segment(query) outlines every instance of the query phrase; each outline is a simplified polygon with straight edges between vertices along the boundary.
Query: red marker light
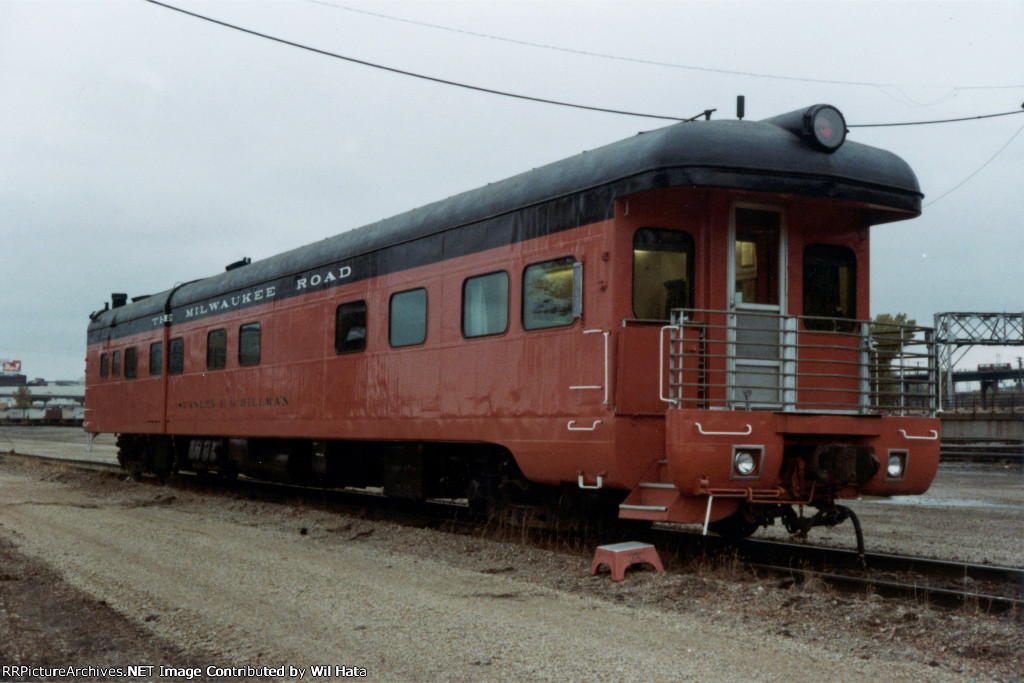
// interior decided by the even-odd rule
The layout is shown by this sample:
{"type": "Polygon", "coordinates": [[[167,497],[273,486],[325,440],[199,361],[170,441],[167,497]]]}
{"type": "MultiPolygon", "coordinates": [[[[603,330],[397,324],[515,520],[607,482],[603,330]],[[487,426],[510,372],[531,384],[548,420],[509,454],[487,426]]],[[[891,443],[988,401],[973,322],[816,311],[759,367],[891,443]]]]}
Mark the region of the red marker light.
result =
{"type": "Polygon", "coordinates": [[[846,133],[846,124],[843,115],[833,105],[819,104],[810,107],[769,118],[765,121],[797,135],[812,148],[827,153],[833,153],[844,144],[846,133]]]}
{"type": "Polygon", "coordinates": [[[840,112],[835,108],[829,105],[819,105],[806,110],[804,117],[804,123],[817,145],[824,151],[831,153],[838,149],[844,142],[846,130],[845,120],[840,112]]]}

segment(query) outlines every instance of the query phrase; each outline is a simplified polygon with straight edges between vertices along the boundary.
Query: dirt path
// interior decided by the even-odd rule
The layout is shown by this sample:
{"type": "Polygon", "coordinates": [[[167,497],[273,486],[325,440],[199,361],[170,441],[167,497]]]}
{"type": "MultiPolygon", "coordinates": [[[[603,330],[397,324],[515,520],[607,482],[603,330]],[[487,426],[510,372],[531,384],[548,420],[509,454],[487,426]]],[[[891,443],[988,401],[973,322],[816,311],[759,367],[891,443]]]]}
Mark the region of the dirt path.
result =
{"type": "MultiPolygon", "coordinates": [[[[889,656],[876,660],[852,655],[832,638],[798,639],[788,632],[767,638],[762,624],[739,621],[730,602],[716,613],[704,600],[700,610],[662,609],[666,587],[684,585],[668,574],[634,573],[622,584],[587,577],[586,558],[296,509],[184,492],[94,475],[59,474],[8,463],[0,465],[0,537],[14,543],[29,564],[46,563],[86,601],[108,605],[114,612],[102,617],[73,612],[69,621],[120,619],[170,644],[157,652],[179,664],[198,660],[220,667],[299,667],[309,680],[311,665],[363,668],[371,680],[706,680],[737,681],[964,680],[968,672],[889,656]],[[577,590],[575,586],[599,583],[603,592],[621,592],[619,598],[577,590]]],[[[112,644],[108,665],[152,663],[132,660],[137,653],[112,644]]],[[[4,608],[26,623],[26,605],[4,598],[4,608]]],[[[42,651],[19,653],[22,663],[44,662],[42,651]]],[[[673,599],[686,602],[693,597],[680,590],[673,599]]],[[[2,659],[11,652],[0,640],[2,659]]],[[[18,580],[0,584],[5,591],[18,580]]]]}

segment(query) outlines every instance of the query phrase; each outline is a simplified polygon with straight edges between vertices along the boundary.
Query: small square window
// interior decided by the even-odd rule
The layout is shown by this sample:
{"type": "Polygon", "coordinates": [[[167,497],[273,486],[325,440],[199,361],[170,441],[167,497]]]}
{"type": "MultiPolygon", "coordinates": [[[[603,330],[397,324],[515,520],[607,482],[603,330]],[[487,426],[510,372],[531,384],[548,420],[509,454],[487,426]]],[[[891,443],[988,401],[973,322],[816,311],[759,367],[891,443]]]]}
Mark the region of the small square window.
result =
{"type": "Polygon", "coordinates": [[[251,366],[258,365],[260,361],[261,345],[261,332],[260,323],[256,322],[240,326],[239,337],[238,362],[239,366],[251,366]]]}
{"type": "Polygon", "coordinates": [[[392,347],[399,347],[422,344],[425,340],[426,330],[427,291],[423,288],[393,294],[391,298],[390,307],[389,334],[389,342],[392,347]]]}
{"type": "Polygon", "coordinates": [[[149,362],[149,376],[154,377],[160,376],[162,373],[163,357],[163,342],[157,342],[150,345],[149,362]]]}
{"type": "Polygon", "coordinates": [[[168,357],[168,375],[177,375],[183,373],[184,359],[184,339],[180,337],[169,340],[168,357]]]}
{"type": "Polygon", "coordinates": [[[222,369],[226,367],[227,334],[225,329],[218,329],[209,331],[207,342],[207,368],[211,370],[218,369],[222,369]]]}
{"type": "Polygon", "coordinates": [[[466,338],[502,334],[508,329],[508,274],[503,271],[486,275],[469,278],[464,282],[463,293],[463,333],[466,338]]]}
{"type": "Polygon", "coordinates": [[[364,300],[346,303],[338,306],[336,312],[335,347],[336,353],[343,354],[359,352],[365,350],[366,346],[367,322],[367,306],[364,300]]]}
{"type": "Polygon", "coordinates": [[[137,376],[138,356],[137,347],[130,347],[125,350],[124,367],[124,374],[126,379],[135,379],[137,376]]]}

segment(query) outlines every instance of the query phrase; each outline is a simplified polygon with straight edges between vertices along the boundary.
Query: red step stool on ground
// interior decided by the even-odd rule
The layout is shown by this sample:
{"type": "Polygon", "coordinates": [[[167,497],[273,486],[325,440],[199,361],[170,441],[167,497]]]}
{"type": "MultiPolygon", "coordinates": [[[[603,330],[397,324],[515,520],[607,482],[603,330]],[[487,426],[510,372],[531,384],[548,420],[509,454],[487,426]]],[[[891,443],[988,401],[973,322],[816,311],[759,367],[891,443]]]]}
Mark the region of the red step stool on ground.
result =
{"type": "Polygon", "coordinates": [[[615,581],[620,581],[624,579],[626,568],[634,564],[645,563],[651,564],[658,573],[664,571],[659,555],[653,545],[639,542],[623,542],[614,544],[599,546],[596,550],[590,573],[592,576],[596,574],[601,563],[607,565],[611,571],[611,578],[615,581]]]}

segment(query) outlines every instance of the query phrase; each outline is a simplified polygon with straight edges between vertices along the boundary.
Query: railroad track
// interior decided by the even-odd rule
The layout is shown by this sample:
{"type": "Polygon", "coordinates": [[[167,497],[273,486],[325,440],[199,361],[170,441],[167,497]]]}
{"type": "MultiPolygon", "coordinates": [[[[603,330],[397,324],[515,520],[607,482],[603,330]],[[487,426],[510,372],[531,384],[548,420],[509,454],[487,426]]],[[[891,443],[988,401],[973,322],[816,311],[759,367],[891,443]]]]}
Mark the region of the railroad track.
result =
{"type": "Polygon", "coordinates": [[[732,542],[717,536],[704,536],[695,532],[655,528],[646,539],[662,549],[681,554],[735,557],[755,575],[774,575],[784,582],[800,583],[816,580],[848,592],[918,601],[949,608],[965,608],[1000,614],[1009,613],[1024,619],[1024,569],[1018,568],[879,553],[866,553],[862,556],[853,550],[778,541],[754,539],[732,542]]]}
{"type": "Polygon", "coordinates": [[[2,455],[1,457],[12,457],[21,459],[25,461],[32,461],[57,465],[64,465],[75,468],[93,471],[110,472],[124,472],[119,464],[87,459],[67,458],[56,456],[40,455],[11,452],[2,455]]]}
{"type": "Polygon", "coordinates": [[[941,445],[940,458],[947,462],[1011,463],[1024,464],[1024,442],[1017,440],[995,440],[957,439],[943,438],[941,445]]]}
{"type": "MultiPolygon", "coordinates": [[[[611,527],[586,532],[596,536],[592,546],[608,540],[603,534],[630,533],[656,545],[663,555],[736,558],[755,575],[774,574],[783,582],[799,583],[816,580],[845,591],[911,600],[949,608],[963,608],[1024,618],[1024,569],[881,553],[860,554],[852,550],[748,538],[735,544],[715,535],[706,536],[666,524],[645,529],[632,525],[624,529],[611,527]]],[[[256,499],[278,503],[314,504],[334,511],[364,514],[369,510],[375,517],[410,525],[439,528],[458,533],[479,533],[491,523],[473,516],[467,506],[456,501],[413,502],[385,497],[371,490],[332,489],[271,482],[245,478],[230,482],[185,474],[172,479],[170,485],[208,492],[242,493],[256,499]]],[[[14,454],[23,459],[92,471],[122,473],[119,465],[88,460],[14,454]]],[[[551,543],[549,524],[545,529],[518,536],[551,543]]],[[[154,477],[141,480],[159,484],[154,477]]]]}
{"type": "Polygon", "coordinates": [[[863,561],[856,551],[749,540],[742,545],[741,551],[755,570],[799,576],[805,580],[814,578],[850,589],[892,597],[922,600],[947,607],[975,608],[986,612],[1024,614],[1024,569],[877,553],[865,553],[863,561]]]}

